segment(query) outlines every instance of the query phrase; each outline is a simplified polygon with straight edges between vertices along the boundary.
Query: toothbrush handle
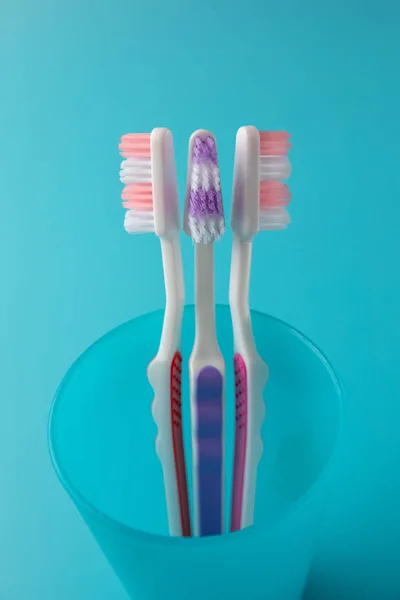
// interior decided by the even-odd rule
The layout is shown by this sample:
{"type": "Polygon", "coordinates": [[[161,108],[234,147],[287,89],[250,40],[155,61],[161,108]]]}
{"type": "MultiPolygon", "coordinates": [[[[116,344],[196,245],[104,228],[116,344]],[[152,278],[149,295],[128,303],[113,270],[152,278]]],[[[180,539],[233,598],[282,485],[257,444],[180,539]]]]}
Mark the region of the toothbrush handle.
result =
{"type": "Polygon", "coordinates": [[[223,437],[224,433],[223,416],[223,377],[219,370],[212,366],[205,366],[197,373],[195,392],[195,418],[196,424],[194,440],[196,461],[195,476],[197,480],[196,491],[197,495],[196,502],[197,506],[198,532],[200,536],[221,534],[223,530],[223,471],[224,467],[223,452],[223,437]]]}
{"type": "Polygon", "coordinates": [[[258,354],[253,333],[248,299],[249,289],[252,242],[235,237],[233,242],[230,284],[230,303],[234,336],[235,356],[234,360],[235,380],[236,411],[235,446],[231,514],[231,532],[247,527],[253,523],[258,465],[262,452],[261,426],[265,415],[265,408],[263,393],[268,377],[268,367],[258,354]]]}

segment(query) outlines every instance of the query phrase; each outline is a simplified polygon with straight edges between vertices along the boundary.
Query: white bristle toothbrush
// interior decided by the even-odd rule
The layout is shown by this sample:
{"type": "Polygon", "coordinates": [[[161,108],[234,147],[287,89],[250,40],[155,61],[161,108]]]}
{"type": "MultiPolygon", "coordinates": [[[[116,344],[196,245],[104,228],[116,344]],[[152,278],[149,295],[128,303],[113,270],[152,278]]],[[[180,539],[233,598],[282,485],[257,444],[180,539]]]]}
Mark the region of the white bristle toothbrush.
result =
{"type": "Polygon", "coordinates": [[[162,465],[170,535],[176,536],[191,536],[191,530],[182,426],[181,399],[181,371],[182,359],[180,350],[184,297],[184,290],[180,241],[179,203],[172,134],[167,128],[156,128],[149,134],[129,134],[122,136],[119,146],[120,152],[125,159],[121,165],[120,177],[125,186],[122,193],[123,205],[127,210],[124,225],[128,233],[154,232],[160,238],[165,282],[166,302],[162,333],[158,353],[148,367],[148,378],[155,394],[152,406],[153,415],[158,428],[156,448],[162,465]]]}
{"type": "Polygon", "coordinates": [[[194,511],[194,536],[216,535],[223,533],[224,511],[224,481],[225,363],[219,347],[216,335],[214,293],[214,241],[220,238],[225,229],[219,170],[215,138],[209,131],[199,130],[191,136],[189,144],[188,175],[184,223],[185,232],[190,235],[195,243],[195,341],[189,363],[191,398],[194,511]]]}
{"type": "Polygon", "coordinates": [[[291,220],[285,207],[290,201],[289,187],[279,181],[289,177],[291,168],[287,155],[290,148],[289,135],[285,132],[259,132],[255,127],[247,126],[239,129],[236,140],[231,226],[233,233],[233,241],[229,295],[234,337],[234,358],[236,407],[235,444],[231,514],[231,531],[236,531],[253,524],[258,464],[262,454],[261,426],[265,415],[265,405],[263,399],[263,391],[268,378],[268,367],[258,354],[253,334],[249,306],[249,288],[252,240],[260,230],[277,230],[286,228],[291,220]]]}

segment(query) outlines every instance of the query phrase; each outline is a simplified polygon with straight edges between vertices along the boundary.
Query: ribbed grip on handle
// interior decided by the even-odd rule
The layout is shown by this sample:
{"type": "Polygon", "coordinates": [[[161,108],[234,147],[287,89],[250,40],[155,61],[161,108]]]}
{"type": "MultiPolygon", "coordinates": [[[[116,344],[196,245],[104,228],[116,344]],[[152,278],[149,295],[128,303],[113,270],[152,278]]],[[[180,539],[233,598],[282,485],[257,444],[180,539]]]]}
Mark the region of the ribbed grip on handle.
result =
{"type": "Polygon", "coordinates": [[[199,536],[222,534],[223,528],[223,469],[224,465],[223,456],[223,381],[221,373],[215,368],[210,365],[200,370],[196,379],[195,405],[196,409],[196,425],[197,485],[197,499],[199,526],[199,536]]]}
{"type": "Polygon", "coordinates": [[[242,357],[237,353],[234,358],[235,392],[235,438],[234,461],[231,516],[231,531],[237,531],[241,528],[244,487],[247,438],[248,416],[248,398],[246,365],[242,357]]]}
{"type": "Polygon", "coordinates": [[[183,439],[181,396],[182,360],[181,354],[177,352],[174,357],[171,366],[170,390],[171,404],[171,416],[172,436],[179,501],[182,531],[182,535],[186,537],[191,537],[190,517],[188,495],[186,470],[183,439]]]}
{"type": "Polygon", "coordinates": [[[258,465],[262,455],[263,445],[261,434],[261,428],[265,415],[265,404],[263,398],[263,391],[268,378],[268,367],[259,356],[247,361],[240,354],[236,354],[234,358],[236,410],[235,445],[231,516],[231,531],[236,531],[252,524],[254,519],[254,513],[258,465]]]}
{"type": "Polygon", "coordinates": [[[170,534],[176,536],[191,536],[189,504],[183,439],[181,397],[181,375],[182,359],[180,353],[176,352],[171,360],[161,361],[156,357],[148,367],[148,379],[154,390],[154,398],[152,406],[152,414],[158,429],[156,440],[156,450],[162,466],[170,534]]]}

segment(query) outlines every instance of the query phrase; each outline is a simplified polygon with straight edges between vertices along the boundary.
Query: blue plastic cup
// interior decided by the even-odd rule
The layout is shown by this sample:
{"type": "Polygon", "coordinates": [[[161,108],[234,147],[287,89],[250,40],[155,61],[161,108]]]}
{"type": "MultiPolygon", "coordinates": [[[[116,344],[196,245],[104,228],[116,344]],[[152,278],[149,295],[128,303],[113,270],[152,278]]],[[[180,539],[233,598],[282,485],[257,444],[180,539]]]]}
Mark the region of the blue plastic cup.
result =
{"type": "MultiPolygon", "coordinates": [[[[307,338],[284,322],[258,312],[251,312],[258,352],[270,367],[270,378],[265,391],[267,412],[262,431],[264,449],[259,468],[254,526],[236,533],[204,538],[169,538],[161,466],[155,451],[156,428],[151,414],[152,392],[146,377],[146,367],[157,351],[164,312],[158,311],[137,318],[108,333],[88,349],[67,372],[56,394],[50,415],[49,434],[50,451],[57,474],[131,598],[135,600],[173,599],[178,600],[244,600],[293,600],[301,597],[313,557],[319,525],[326,505],[342,424],[342,393],[340,384],[326,357],[307,338]]],[[[218,339],[227,364],[227,449],[226,521],[228,530],[233,457],[234,413],[233,343],[229,306],[217,306],[218,339]]],[[[194,339],[194,310],[190,305],[185,310],[182,342],[184,431],[190,484],[190,435],[187,362],[194,339]]]]}

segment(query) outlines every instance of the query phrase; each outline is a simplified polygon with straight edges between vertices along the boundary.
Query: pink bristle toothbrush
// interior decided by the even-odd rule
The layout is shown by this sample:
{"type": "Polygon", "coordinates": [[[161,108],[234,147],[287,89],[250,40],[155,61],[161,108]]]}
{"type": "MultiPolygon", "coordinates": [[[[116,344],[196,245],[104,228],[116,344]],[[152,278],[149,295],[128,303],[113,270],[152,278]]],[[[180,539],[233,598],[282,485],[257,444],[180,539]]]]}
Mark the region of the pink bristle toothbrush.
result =
{"type": "Polygon", "coordinates": [[[225,230],[218,161],[215,138],[208,130],[198,130],[191,136],[189,144],[188,179],[185,205],[184,228],[186,233],[191,236],[195,244],[195,341],[189,363],[191,396],[192,438],[194,504],[194,535],[201,536],[222,534],[223,530],[224,508],[224,487],[225,381],[225,363],[218,345],[215,322],[214,287],[214,241],[219,239],[225,230]]]}
{"type": "Polygon", "coordinates": [[[120,177],[125,186],[122,193],[123,205],[127,210],[124,225],[128,233],[139,233],[154,232],[160,238],[166,291],[166,305],[162,332],[158,353],[148,367],[148,379],[154,390],[153,416],[158,427],[156,449],[162,465],[170,535],[191,537],[191,530],[182,426],[181,395],[181,368],[182,360],[180,351],[181,333],[184,299],[184,290],[180,241],[179,205],[172,133],[166,128],[156,128],[149,134],[129,134],[122,136],[119,147],[121,155],[125,158],[121,165],[120,177]]]}
{"type": "Polygon", "coordinates": [[[234,337],[234,358],[236,409],[235,442],[231,516],[231,531],[236,531],[253,524],[258,464],[262,454],[261,426],[265,415],[265,405],[263,399],[263,391],[268,378],[268,367],[258,354],[252,330],[249,306],[249,288],[252,240],[259,231],[285,229],[291,220],[285,207],[290,201],[290,190],[280,180],[289,178],[291,168],[287,155],[290,148],[289,135],[285,132],[259,132],[255,127],[247,126],[239,129],[236,140],[231,226],[234,237],[233,241],[229,295],[234,337]]]}

